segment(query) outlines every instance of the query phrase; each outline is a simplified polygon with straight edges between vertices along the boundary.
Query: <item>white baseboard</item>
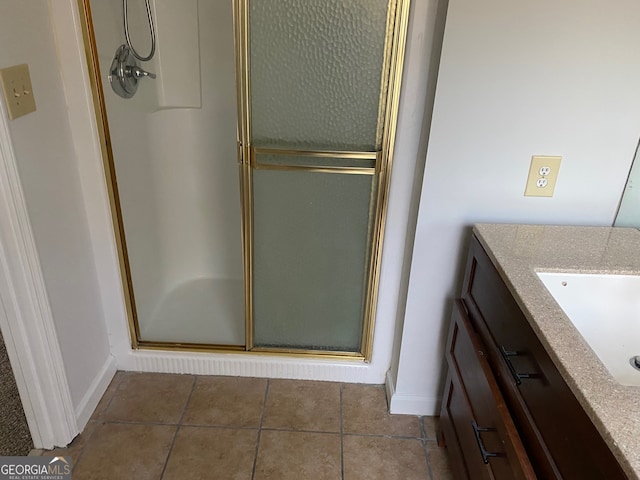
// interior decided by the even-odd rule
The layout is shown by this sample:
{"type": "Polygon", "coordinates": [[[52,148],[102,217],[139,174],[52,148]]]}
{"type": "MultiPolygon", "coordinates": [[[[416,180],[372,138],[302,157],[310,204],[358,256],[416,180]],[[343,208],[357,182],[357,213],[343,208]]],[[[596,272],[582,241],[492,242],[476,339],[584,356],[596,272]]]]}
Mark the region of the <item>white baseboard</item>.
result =
{"type": "MultiPolygon", "coordinates": [[[[391,401],[395,394],[395,383],[391,373],[391,369],[385,374],[385,385],[387,401],[387,405],[390,411],[391,401]]],[[[390,413],[395,413],[394,411],[390,413]]]]}
{"type": "Polygon", "coordinates": [[[84,429],[94,411],[114,376],[117,370],[115,357],[109,356],[107,360],[78,405],[75,410],[76,414],[77,424],[80,432],[84,429]]]}
{"type": "Polygon", "coordinates": [[[441,403],[441,398],[437,396],[427,395],[415,395],[401,394],[396,391],[394,382],[389,371],[386,376],[386,381],[385,383],[390,414],[402,414],[426,416],[435,416],[439,415],[441,403]]]}

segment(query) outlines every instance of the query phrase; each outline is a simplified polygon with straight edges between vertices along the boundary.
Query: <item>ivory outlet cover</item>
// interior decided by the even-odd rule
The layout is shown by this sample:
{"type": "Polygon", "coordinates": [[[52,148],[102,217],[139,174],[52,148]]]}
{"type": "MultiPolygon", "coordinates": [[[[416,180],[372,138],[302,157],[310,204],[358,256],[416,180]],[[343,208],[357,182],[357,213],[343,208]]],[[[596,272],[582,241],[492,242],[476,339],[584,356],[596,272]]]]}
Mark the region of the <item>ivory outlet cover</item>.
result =
{"type": "Polygon", "coordinates": [[[532,156],[525,192],[524,196],[534,196],[549,197],[553,196],[555,186],[560,166],[562,156],[532,156]]]}
{"type": "Polygon", "coordinates": [[[4,96],[10,120],[12,120],[36,110],[35,100],[32,89],[28,66],[27,64],[23,64],[0,69],[0,83],[4,92],[4,96]]]}

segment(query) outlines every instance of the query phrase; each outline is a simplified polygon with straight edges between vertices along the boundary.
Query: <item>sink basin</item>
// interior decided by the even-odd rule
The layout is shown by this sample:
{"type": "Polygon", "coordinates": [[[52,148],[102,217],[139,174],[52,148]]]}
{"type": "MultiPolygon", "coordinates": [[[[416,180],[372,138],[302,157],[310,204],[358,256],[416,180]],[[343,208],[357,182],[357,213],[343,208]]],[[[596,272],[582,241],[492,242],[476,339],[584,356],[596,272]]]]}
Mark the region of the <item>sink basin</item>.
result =
{"type": "Polygon", "coordinates": [[[634,357],[640,356],[640,276],[626,275],[574,274],[547,272],[537,272],[538,276],[561,308],[615,379],[622,385],[640,386],[640,370],[634,367],[634,357]]]}

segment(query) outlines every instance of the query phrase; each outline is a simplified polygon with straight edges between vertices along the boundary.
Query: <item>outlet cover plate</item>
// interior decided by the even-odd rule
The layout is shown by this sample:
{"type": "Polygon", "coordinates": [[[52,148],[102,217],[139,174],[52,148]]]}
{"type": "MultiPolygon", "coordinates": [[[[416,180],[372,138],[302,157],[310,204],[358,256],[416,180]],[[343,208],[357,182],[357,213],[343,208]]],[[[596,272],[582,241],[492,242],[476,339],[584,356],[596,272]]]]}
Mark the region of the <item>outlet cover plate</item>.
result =
{"type": "Polygon", "coordinates": [[[526,187],[524,195],[529,196],[552,197],[554,192],[555,186],[562,157],[560,156],[532,156],[526,187]],[[548,170],[548,174],[544,175],[540,174],[548,170]],[[546,180],[546,182],[539,182],[539,180],[546,180]],[[543,187],[538,185],[544,184],[543,187]]]}
{"type": "Polygon", "coordinates": [[[28,66],[27,64],[23,64],[0,69],[0,83],[4,92],[4,96],[10,120],[12,120],[36,110],[35,100],[32,89],[28,66]]]}

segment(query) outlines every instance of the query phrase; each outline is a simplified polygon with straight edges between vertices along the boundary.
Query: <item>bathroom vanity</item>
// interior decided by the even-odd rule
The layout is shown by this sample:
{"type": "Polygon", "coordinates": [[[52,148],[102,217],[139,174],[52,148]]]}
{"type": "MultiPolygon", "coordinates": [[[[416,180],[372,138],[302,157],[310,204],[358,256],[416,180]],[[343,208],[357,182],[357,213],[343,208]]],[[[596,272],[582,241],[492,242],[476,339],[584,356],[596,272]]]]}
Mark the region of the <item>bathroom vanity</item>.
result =
{"type": "Polygon", "coordinates": [[[640,274],[640,232],[634,229],[519,225],[476,225],[469,249],[462,293],[454,304],[446,351],[448,370],[441,414],[442,439],[448,448],[458,478],[532,479],[640,479],[640,451],[635,447],[640,433],[640,387],[622,385],[613,378],[544,286],[536,272],[548,271],[619,274],[640,274]]]}

